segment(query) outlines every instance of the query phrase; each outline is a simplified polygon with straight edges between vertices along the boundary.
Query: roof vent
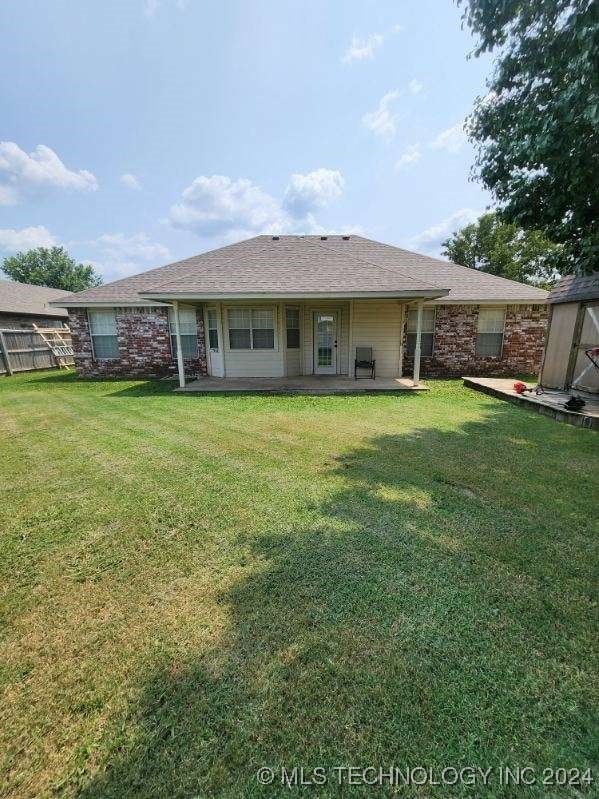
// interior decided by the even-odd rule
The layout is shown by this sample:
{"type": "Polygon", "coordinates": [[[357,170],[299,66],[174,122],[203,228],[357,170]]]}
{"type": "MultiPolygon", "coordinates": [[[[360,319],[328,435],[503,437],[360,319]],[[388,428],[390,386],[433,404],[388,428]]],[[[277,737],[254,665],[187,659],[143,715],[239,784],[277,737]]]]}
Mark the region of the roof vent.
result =
{"type": "Polygon", "coordinates": [[[342,235],[342,239],[345,241],[346,241],[350,240],[350,236],[348,235],[344,235],[343,237],[342,235]]]}
{"type": "Polygon", "coordinates": [[[325,241],[329,238],[326,236],[321,236],[320,239],[323,241],[325,241]]]}
{"type": "Polygon", "coordinates": [[[279,236],[274,236],[273,234],[272,239],[273,241],[277,241],[279,240],[279,236]]]}

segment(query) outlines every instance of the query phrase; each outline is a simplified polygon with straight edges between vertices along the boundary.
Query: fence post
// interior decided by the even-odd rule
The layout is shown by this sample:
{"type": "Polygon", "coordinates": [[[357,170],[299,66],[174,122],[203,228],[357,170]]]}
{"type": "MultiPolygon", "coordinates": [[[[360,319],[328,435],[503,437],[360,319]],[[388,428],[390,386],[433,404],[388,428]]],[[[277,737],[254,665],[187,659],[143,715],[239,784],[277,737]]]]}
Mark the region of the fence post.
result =
{"type": "Polygon", "coordinates": [[[4,333],[0,330],[0,350],[2,353],[6,368],[6,372],[9,376],[13,374],[10,362],[8,351],[5,340],[4,333]]]}

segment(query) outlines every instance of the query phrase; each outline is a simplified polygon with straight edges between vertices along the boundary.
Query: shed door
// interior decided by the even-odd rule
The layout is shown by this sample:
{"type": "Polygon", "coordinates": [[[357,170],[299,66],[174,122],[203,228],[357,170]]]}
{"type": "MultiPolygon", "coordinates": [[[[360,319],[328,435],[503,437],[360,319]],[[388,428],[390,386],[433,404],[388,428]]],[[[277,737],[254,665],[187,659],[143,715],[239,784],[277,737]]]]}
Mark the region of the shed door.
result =
{"type": "MultiPolygon", "coordinates": [[[[588,357],[585,351],[599,346],[599,303],[593,302],[581,306],[579,323],[573,344],[572,368],[570,384],[572,388],[594,393],[599,393],[599,370],[588,357]]],[[[599,360],[595,355],[595,361],[599,360]]]]}

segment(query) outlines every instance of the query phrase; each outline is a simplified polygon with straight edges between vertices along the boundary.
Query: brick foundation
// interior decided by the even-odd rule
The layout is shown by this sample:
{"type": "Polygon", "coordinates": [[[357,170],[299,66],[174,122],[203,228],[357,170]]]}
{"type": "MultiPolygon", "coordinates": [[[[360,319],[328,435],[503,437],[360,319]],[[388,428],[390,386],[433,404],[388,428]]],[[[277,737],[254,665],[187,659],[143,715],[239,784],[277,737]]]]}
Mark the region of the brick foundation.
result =
{"type": "MultiPolygon", "coordinates": [[[[69,315],[76,369],[80,377],[163,377],[177,374],[176,356],[171,349],[167,307],[131,307],[115,309],[118,345],[120,355],[119,359],[94,360],[86,308],[69,308],[69,315]]],[[[198,358],[185,360],[185,369],[188,376],[207,375],[204,326],[202,309],[198,308],[196,313],[198,334],[198,358]]]]}
{"type": "MultiPolygon", "coordinates": [[[[481,357],[476,355],[476,343],[478,316],[478,305],[438,305],[436,311],[433,356],[421,358],[421,376],[444,377],[471,375],[511,377],[518,373],[538,374],[542,358],[547,321],[547,305],[507,306],[502,353],[500,357],[481,357]]],[[[403,375],[411,375],[413,367],[413,357],[404,356],[403,375]]]]}

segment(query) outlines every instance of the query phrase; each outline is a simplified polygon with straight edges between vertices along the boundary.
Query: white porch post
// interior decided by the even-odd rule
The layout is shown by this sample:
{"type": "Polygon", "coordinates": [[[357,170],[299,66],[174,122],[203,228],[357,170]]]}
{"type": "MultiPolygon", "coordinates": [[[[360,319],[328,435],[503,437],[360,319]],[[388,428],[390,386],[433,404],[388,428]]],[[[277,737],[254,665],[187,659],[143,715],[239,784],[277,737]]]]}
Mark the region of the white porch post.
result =
{"type": "Polygon", "coordinates": [[[421,299],[417,304],[417,325],[415,347],[414,354],[413,377],[413,385],[418,387],[420,378],[420,368],[421,346],[421,334],[423,310],[423,302],[421,299]]]}
{"type": "Polygon", "coordinates": [[[179,382],[180,389],[185,387],[185,379],[184,364],[182,348],[180,331],[179,308],[179,304],[177,300],[173,300],[173,306],[175,321],[175,333],[177,353],[177,359],[179,382]]]}

